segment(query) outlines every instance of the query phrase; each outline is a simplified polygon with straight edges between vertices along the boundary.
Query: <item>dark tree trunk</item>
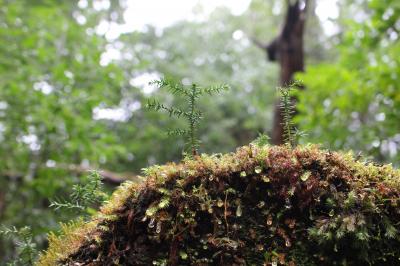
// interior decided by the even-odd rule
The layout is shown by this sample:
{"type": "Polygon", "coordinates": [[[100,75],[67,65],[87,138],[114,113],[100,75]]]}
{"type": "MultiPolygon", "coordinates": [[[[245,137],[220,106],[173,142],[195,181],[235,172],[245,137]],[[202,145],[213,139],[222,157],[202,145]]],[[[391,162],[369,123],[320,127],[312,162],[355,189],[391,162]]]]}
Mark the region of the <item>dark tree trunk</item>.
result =
{"type": "MultiPolygon", "coordinates": [[[[304,26],[306,14],[306,9],[308,4],[308,0],[300,1],[301,0],[291,1],[287,0],[287,11],[285,21],[281,32],[269,45],[263,45],[255,40],[256,44],[265,50],[270,61],[277,61],[280,65],[280,74],[279,85],[283,87],[290,85],[293,81],[294,73],[304,71],[304,57],[303,44],[304,26]]],[[[278,145],[284,143],[284,136],[282,110],[281,111],[279,100],[275,101],[273,126],[271,139],[272,143],[278,145]]]]}

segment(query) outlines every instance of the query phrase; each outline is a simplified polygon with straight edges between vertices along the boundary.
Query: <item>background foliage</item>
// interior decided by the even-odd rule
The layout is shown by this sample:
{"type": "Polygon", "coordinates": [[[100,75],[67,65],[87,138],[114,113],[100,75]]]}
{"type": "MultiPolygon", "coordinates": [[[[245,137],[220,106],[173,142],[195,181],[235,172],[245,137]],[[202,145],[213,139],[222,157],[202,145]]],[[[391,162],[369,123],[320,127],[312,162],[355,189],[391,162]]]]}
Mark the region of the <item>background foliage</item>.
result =
{"type": "Polygon", "coordinates": [[[307,90],[299,94],[299,106],[300,114],[297,119],[303,130],[309,133],[305,141],[317,142],[334,149],[352,149],[371,156],[376,160],[383,162],[391,162],[398,166],[400,157],[399,151],[400,137],[400,94],[398,86],[400,79],[400,62],[399,58],[400,46],[398,36],[400,28],[400,3],[396,1],[373,1],[367,3],[355,4],[362,14],[360,21],[341,20],[346,29],[342,34],[341,42],[338,48],[340,56],[334,62],[324,63],[309,67],[306,74],[299,75],[299,79],[304,80],[307,90]]]}
{"type": "MultiPolygon", "coordinates": [[[[272,125],[272,111],[278,72],[278,66],[266,61],[265,53],[251,43],[251,36],[268,42],[278,33],[285,9],[283,0],[266,1],[254,0],[242,15],[233,15],[228,8],[218,8],[203,21],[181,21],[161,30],[150,25],[143,31],[133,31],[114,36],[101,30],[100,25],[106,23],[123,24],[123,12],[126,7],[126,1],[110,1],[107,8],[98,8],[100,1],[0,0],[0,136],[0,222],[11,228],[12,224],[19,228],[29,224],[39,249],[45,246],[45,232],[58,228],[58,222],[67,220],[75,215],[70,212],[55,212],[49,209],[50,200],[70,194],[73,185],[80,182],[82,172],[75,169],[105,169],[115,172],[139,173],[141,168],[154,164],[180,160],[184,142],[178,138],[169,138],[165,133],[166,129],[183,127],[179,119],[169,119],[167,114],[146,111],[144,107],[148,99],[154,97],[168,105],[183,106],[182,100],[146,84],[153,79],[168,76],[187,84],[194,82],[205,86],[226,83],[232,88],[221,97],[208,97],[199,100],[199,109],[206,114],[198,132],[202,143],[200,152],[226,152],[251,141],[261,132],[269,133],[272,125]]],[[[396,0],[366,0],[354,1],[340,0],[340,15],[333,23],[338,27],[337,33],[328,35],[323,29],[317,15],[311,10],[305,40],[308,71],[300,76],[307,88],[299,94],[299,112],[295,121],[300,130],[306,131],[308,135],[301,141],[317,143],[336,149],[353,149],[382,162],[399,163],[400,131],[399,55],[400,5],[396,0]]],[[[8,259],[15,254],[10,239],[0,239],[0,258],[8,259]]],[[[200,5],[196,12],[202,12],[200,5]]]]}

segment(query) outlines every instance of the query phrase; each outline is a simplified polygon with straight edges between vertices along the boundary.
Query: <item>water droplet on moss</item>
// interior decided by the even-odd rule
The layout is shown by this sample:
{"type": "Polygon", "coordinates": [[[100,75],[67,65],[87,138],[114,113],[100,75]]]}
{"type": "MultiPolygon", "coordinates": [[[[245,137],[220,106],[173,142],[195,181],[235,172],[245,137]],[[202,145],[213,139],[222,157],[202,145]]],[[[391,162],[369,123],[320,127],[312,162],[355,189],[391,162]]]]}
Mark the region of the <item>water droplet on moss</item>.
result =
{"type": "Polygon", "coordinates": [[[161,231],[161,225],[162,225],[161,221],[158,221],[157,224],[156,228],[156,232],[158,235],[161,231]]]}
{"type": "Polygon", "coordinates": [[[214,180],[214,176],[212,175],[209,176],[209,181],[213,181],[214,180]]]}
{"type": "Polygon", "coordinates": [[[188,257],[187,253],[183,251],[180,251],[179,253],[180,257],[184,260],[186,260],[188,257]]]}
{"type": "Polygon", "coordinates": [[[285,244],[286,247],[291,247],[291,243],[289,239],[286,239],[285,244]]]}
{"type": "Polygon", "coordinates": [[[155,224],[154,225],[155,222],[155,220],[156,219],[152,218],[149,223],[148,226],[149,228],[153,228],[155,224]]]}
{"type": "Polygon", "coordinates": [[[267,225],[272,225],[272,217],[270,214],[267,219],[267,225]]]}
{"type": "Polygon", "coordinates": [[[218,199],[217,204],[218,207],[222,207],[224,204],[222,200],[220,199],[218,199]]]}
{"type": "Polygon", "coordinates": [[[292,206],[290,200],[287,198],[285,201],[285,207],[286,209],[290,209],[292,206]]]}
{"type": "Polygon", "coordinates": [[[301,175],[300,179],[303,181],[307,181],[310,176],[311,176],[311,172],[309,171],[307,171],[301,175]]]}
{"type": "Polygon", "coordinates": [[[240,203],[237,207],[236,211],[236,215],[237,217],[241,217],[242,215],[242,208],[240,203]]]}
{"type": "Polygon", "coordinates": [[[259,166],[258,165],[255,169],[255,173],[259,174],[260,173],[262,172],[262,168],[259,166]]]}
{"type": "Polygon", "coordinates": [[[210,207],[209,206],[208,211],[211,215],[213,212],[213,211],[212,207],[210,207]]]}
{"type": "Polygon", "coordinates": [[[260,201],[257,206],[259,208],[263,208],[261,207],[265,206],[265,202],[264,201],[260,201]]]}
{"type": "Polygon", "coordinates": [[[330,218],[331,217],[334,216],[334,210],[332,209],[329,213],[330,218]]]}
{"type": "Polygon", "coordinates": [[[270,178],[264,175],[263,177],[262,175],[262,180],[267,183],[270,182],[270,178]]]}

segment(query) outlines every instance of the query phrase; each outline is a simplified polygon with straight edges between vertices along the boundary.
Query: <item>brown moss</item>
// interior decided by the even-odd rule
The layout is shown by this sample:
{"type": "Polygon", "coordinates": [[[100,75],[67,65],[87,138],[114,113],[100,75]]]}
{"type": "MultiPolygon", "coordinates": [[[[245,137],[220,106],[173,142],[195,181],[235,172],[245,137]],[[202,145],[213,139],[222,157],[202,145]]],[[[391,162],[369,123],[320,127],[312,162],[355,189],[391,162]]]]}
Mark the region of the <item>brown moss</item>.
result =
{"type": "Polygon", "coordinates": [[[179,164],[170,164],[149,168],[143,184],[126,183],[115,192],[110,202],[105,205],[91,223],[90,230],[81,232],[79,228],[56,241],[42,257],[38,265],[79,265],[83,264],[98,265],[266,265],[277,263],[292,265],[334,265],[338,264],[361,265],[368,263],[375,265],[397,265],[400,255],[400,213],[398,208],[400,191],[400,172],[388,166],[379,166],[355,160],[351,155],[322,150],[315,146],[302,146],[292,149],[286,146],[260,147],[250,145],[238,149],[235,153],[222,155],[204,155],[184,160],[179,164]],[[59,252],[59,240],[73,247],[59,252]],[[81,235],[79,239],[68,236],[77,232],[81,235]]]}

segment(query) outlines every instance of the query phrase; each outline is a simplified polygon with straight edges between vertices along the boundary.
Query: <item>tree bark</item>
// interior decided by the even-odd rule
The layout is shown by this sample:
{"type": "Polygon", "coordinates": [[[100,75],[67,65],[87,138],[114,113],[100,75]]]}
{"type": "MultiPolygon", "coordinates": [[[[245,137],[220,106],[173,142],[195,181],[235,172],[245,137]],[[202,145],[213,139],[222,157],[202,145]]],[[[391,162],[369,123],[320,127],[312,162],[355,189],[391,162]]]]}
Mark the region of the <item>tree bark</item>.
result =
{"type": "MultiPolygon", "coordinates": [[[[284,24],[280,34],[271,42],[267,45],[263,45],[256,41],[255,42],[258,46],[264,49],[267,54],[268,60],[280,62],[280,74],[279,85],[283,87],[290,85],[293,81],[293,77],[296,72],[304,72],[304,52],[303,45],[304,27],[308,2],[307,0],[302,1],[298,0],[294,1],[287,0],[287,11],[284,24]]],[[[275,103],[274,110],[273,127],[272,129],[271,140],[274,145],[279,145],[284,143],[283,117],[279,99],[275,103]]]]}

